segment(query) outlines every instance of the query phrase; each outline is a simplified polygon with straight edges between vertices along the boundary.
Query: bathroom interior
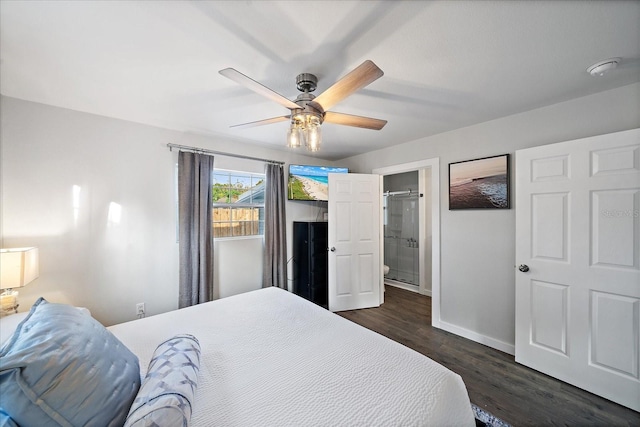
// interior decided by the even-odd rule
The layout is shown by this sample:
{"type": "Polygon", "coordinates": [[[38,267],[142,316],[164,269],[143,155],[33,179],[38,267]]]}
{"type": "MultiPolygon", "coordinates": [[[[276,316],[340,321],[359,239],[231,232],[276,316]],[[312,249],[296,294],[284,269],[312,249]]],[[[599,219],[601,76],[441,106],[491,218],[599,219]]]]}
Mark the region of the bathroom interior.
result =
{"type": "Polygon", "coordinates": [[[393,286],[431,296],[430,276],[431,262],[430,222],[429,218],[430,208],[427,204],[428,197],[424,197],[430,175],[429,170],[417,170],[383,176],[383,207],[384,257],[384,281],[385,285],[393,286]]]}

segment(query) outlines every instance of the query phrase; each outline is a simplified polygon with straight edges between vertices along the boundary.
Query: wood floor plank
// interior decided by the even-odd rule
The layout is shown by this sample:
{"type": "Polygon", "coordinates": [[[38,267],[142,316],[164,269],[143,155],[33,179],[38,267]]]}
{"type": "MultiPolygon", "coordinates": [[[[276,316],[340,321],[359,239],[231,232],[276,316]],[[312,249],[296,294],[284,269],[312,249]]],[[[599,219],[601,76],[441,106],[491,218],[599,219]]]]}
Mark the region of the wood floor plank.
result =
{"type": "Polygon", "coordinates": [[[431,327],[431,301],[429,297],[387,285],[385,295],[385,304],[376,308],[338,312],[341,316],[392,339],[429,357],[462,376],[469,393],[470,399],[473,403],[514,426],[562,425],[571,426],[640,426],[640,413],[632,410],[516,363],[513,356],[436,328],[431,327]]]}

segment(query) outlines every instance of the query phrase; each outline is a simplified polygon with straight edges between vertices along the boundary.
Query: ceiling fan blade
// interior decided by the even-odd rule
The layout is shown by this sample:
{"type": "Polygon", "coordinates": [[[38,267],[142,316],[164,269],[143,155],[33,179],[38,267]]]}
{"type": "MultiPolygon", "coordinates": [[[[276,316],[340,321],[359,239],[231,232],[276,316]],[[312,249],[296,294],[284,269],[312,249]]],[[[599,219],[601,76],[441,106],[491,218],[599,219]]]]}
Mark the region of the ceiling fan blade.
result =
{"type": "Polygon", "coordinates": [[[314,101],[322,106],[325,111],[326,111],[339,102],[353,93],[371,83],[383,75],[383,71],[379,68],[370,60],[367,60],[357,67],[315,98],[314,101]]]}
{"type": "Polygon", "coordinates": [[[289,120],[291,116],[281,116],[247,123],[234,125],[230,126],[232,128],[246,128],[276,123],[289,120]]]}
{"type": "Polygon", "coordinates": [[[325,112],[324,122],[342,125],[357,127],[375,130],[380,130],[386,125],[387,121],[385,120],[359,116],[333,112],[325,112]]]}
{"type": "Polygon", "coordinates": [[[285,97],[270,89],[245,75],[232,68],[227,68],[219,71],[220,74],[248,88],[249,89],[278,103],[289,109],[296,109],[301,107],[299,106],[285,97]]]}

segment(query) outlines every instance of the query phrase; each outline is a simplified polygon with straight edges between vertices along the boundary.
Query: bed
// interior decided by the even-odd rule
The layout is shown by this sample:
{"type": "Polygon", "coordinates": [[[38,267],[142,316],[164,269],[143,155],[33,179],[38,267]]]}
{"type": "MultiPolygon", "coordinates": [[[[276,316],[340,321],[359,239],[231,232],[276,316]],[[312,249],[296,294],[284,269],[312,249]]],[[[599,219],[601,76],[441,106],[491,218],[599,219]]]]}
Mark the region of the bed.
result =
{"type": "Polygon", "coordinates": [[[276,288],[267,288],[113,326],[106,328],[138,358],[141,382],[148,375],[147,369],[160,343],[180,334],[188,334],[196,338],[201,349],[197,385],[191,406],[190,426],[354,426],[393,425],[474,426],[475,422],[465,385],[460,376],[428,358],[387,338],[351,322],[289,292],[276,288]]]}

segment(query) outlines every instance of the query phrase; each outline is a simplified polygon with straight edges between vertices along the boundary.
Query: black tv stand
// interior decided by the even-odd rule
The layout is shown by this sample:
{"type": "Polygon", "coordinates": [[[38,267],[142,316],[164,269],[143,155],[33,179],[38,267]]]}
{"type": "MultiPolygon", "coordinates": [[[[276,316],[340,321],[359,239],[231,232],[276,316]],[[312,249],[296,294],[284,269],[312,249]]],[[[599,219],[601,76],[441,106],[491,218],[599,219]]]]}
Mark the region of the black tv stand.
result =
{"type": "Polygon", "coordinates": [[[294,221],[293,227],[293,292],[323,307],[328,309],[328,222],[305,221],[294,221]]]}

